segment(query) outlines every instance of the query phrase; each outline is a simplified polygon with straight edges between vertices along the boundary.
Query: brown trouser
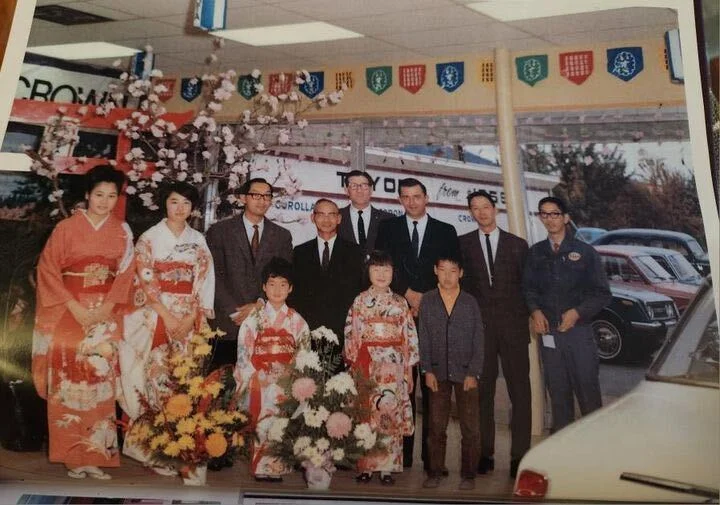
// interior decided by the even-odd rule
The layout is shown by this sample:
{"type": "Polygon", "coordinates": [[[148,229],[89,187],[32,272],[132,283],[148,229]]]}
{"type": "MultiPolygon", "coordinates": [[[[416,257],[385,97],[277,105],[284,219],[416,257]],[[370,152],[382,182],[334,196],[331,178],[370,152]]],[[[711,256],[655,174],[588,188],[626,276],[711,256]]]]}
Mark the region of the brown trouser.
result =
{"type": "Polygon", "coordinates": [[[461,433],[461,478],[474,479],[476,474],[479,457],[479,442],[480,438],[479,423],[479,395],[477,387],[467,391],[463,391],[463,383],[444,381],[438,383],[438,392],[429,391],[429,428],[428,445],[429,467],[428,476],[433,477],[441,477],[444,467],[447,439],[447,428],[449,420],[452,392],[454,388],[461,433]]]}

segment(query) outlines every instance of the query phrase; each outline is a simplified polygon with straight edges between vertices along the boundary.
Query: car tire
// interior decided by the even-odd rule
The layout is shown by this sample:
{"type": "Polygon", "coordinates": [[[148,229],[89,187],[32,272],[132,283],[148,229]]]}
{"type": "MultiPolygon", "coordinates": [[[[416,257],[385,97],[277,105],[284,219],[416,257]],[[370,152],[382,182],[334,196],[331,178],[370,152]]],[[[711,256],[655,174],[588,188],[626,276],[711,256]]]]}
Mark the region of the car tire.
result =
{"type": "Polygon", "coordinates": [[[598,355],[601,361],[616,361],[627,354],[627,343],[624,338],[617,325],[609,319],[604,318],[600,318],[591,323],[595,340],[598,350],[598,355]]]}

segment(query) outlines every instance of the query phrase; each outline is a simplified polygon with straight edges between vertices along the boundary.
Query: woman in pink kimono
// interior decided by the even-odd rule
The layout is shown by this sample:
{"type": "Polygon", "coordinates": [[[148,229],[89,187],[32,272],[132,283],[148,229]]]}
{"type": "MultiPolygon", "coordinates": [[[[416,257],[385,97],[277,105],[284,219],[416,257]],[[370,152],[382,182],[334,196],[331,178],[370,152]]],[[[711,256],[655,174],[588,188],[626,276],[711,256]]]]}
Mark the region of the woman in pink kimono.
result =
{"type": "Polygon", "coordinates": [[[125,317],[124,341],[121,346],[120,358],[121,376],[130,424],[123,448],[124,453],[150,466],[158,473],[165,475],[176,473],[173,469],[153,464],[143,450],[134,442],[132,421],[142,414],[143,409],[139,399],[141,394],[152,404],[160,402],[166,393],[164,385],[167,378],[166,359],[171,348],[181,352],[185,350],[194,331],[207,324],[206,318],[212,318],[215,280],[212,258],[203,235],[186,223],[199,200],[198,190],[188,183],[176,182],[161,189],[159,200],[166,216],[163,220],[143,233],[136,244],[136,275],[138,286],[134,299],[137,310],[125,317]]]}
{"type": "Polygon", "coordinates": [[[411,367],[419,361],[417,332],[409,307],[405,299],[391,291],[390,286],[393,275],[392,259],[386,253],[375,251],[368,258],[368,271],[371,287],[356,297],[348,314],[345,330],[344,359],[350,368],[358,371],[375,382],[376,386],[370,396],[371,406],[371,425],[386,441],[387,453],[364,458],[359,461],[358,468],[361,472],[356,479],[360,482],[370,482],[373,471],[380,471],[380,482],[387,485],[395,484],[391,472],[401,472],[403,468],[403,437],[413,433],[414,427],[410,398],[413,391],[411,367]]]}
{"type": "Polygon", "coordinates": [[[257,481],[282,482],[282,475],[292,471],[279,457],[267,455],[268,432],[279,409],[279,404],[284,396],[283,389],[276,383],[299,350],[309,348],[310,335],[308,325],[300,315],[286,305],[286,300],[292,289],[292,265],[282,258],[272,258],[262,271],[263,289],[267,300],[263,306],[254,309],[240,327],[238,337],[238,353],[235,374],[241,407],[248,410],[255,428],[256,436],[253,447],[250,469],[257,481]]]}
{"type": "Polygon", "coordinates": [[[133,257],[132,234],[127,224],[113,215],[125,178],[124,174],[109,165],[96,166],[85,174],[87,210],[79,210],[56,226],[42,252],[37,270],[37,309],[33,340],[32,378],[39,394],[48,401],[49,461],[64,463],[71,478],[111,479],[100,467],[119,467],[115,406],[120,390],[118,375],[117,347],[122,335],[122,318],[117,315],[119,307],[129,302],[133,273],[133,257]]]}

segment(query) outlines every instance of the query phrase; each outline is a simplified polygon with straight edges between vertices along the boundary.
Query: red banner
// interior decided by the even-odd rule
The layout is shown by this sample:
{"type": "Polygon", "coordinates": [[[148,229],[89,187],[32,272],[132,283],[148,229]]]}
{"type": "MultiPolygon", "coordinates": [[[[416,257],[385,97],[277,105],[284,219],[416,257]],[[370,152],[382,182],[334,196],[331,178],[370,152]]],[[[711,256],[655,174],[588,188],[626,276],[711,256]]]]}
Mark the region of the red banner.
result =
{"type": "Polygon", "coordinates": [[[425,82],[426,72],[426,65],[422,64],[417,65],[403,65],[399,66],[399,82],[401,87],[413,94],[417,93],[421,89],[425,82]]]}
{"type": "Polygon", "coordinates": [[[277,73],[269,75],[268,88],[268,92],[272,95],[276,96],[282,94],[287,94],[291,90],[294,78],[292,73],[277,73]]]}
{"type": "Polygon", "coordinates": [[[572,82],[579,85],[583,83],[592,73],[594,68],[593,61],[593,51],[582,51],[576,52],[561,53],[559,56],[560,68],[560,74],[572,82]]]}
{"type": "Polygon", "coordinates": [[[162,102],[166,102],[171,99],[174,95],[176,79],[172,78],[163,78],[152,81],[155,86],[159,85],[163,85],[167,90],[160,93],[157,93],[158,97],[162,102]]]}

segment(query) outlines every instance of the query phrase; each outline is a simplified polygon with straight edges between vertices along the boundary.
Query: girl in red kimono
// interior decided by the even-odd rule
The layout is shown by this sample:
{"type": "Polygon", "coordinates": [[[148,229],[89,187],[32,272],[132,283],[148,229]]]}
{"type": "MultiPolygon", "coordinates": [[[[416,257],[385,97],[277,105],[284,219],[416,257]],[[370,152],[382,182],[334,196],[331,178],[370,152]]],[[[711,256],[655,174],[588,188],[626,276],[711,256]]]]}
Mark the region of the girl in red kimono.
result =
{"type": "Polygon", "coordinates": [[[87,208],[60,222],[53,231],[41,255],[37,270],[38,283],[36,321],[33,336],[33,378],[38,394],[47,400],[49,435],[49,461],[65,463],[69,477],[107,479],[111,476],[98,467],[119,467],[115,406],[116,399],[120,397],[117,356],[117,344],[121,337],[121,326],[115,306],[128,303],[133,279],[133,251],[132,234],[127,224],[112,215],[125,179],[124,174],[109,165],[95,167],[85,174],[87,208]]]}

